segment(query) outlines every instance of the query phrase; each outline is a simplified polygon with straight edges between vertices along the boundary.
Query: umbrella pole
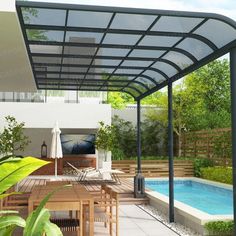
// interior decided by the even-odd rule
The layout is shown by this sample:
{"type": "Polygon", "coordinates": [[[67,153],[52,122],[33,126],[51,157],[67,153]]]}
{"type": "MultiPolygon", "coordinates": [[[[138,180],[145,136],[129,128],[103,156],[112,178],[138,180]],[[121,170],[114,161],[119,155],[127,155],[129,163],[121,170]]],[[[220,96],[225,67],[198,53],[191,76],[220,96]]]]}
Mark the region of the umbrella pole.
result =
{"type": "Polygon", "coordinates": [[[57,177],[57,158],[55,158],[55,177],[57,177]]]}

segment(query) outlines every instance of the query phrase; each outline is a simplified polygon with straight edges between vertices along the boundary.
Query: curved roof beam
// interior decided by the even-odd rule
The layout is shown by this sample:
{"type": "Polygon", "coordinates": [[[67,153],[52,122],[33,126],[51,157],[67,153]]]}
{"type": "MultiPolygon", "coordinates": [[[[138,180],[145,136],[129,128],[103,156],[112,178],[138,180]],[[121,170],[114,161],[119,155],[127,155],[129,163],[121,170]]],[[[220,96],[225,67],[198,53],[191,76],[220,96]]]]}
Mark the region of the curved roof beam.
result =
{"type": "MultiPolygon", "coordinates": [[[[37,80],[43,79],[47,79],[48,81],[53,80],[62,81],[64,80],[70,82],[68,81],[81,82],[100,82],[105,82],[107,81],[104,79],[91,79],[85,78],[87,79],[70,78],[65,78],[61,77],[60,79],[56,78],[48,78],[38,77],[37,75],[54,74],[58,74],[58,72],[57,71],[43,72],[40,71],[36,73],[36,77],[39,79],[37,80]]],[[[112,83],[112,82],[117,83],[127,83],[127,85],[130,81],[131,80],[127,80],[111,79],[113,80],[109,80],[106,82],[112,83]]],[[[141,85],[144,89],[149,90],[148,86],[143,83],[139,81],[132,81],[132,83],[136,84],[141,85]]],[[[61,74],[66,74],[70,75],[70,74],[74,75],[78,75],[78,73],[76,72],[66,73],[68,72],[61,72],[61,74]]],[[[82,75],[84,75],[83,73],[82,75]]],[[[122,85],[121,86],[122,88],[122,85]]]]}

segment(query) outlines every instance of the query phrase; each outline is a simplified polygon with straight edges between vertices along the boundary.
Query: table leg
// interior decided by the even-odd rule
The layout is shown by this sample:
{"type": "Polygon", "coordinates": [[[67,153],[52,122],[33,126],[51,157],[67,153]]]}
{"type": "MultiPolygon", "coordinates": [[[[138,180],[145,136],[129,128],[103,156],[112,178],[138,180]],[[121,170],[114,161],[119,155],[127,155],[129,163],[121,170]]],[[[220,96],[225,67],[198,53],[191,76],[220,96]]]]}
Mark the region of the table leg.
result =
{"type": "Polygon", "coordinates": [[[93,199],[89,201],[89,235],[92,236],[94,235],[94,203],[93,199]]]}
{"type": "Polygon", "coordinates": [[[30,201],[28,203],[28,214],[30,214],[33,210],[33,203],[34,202],[30,201]]]}

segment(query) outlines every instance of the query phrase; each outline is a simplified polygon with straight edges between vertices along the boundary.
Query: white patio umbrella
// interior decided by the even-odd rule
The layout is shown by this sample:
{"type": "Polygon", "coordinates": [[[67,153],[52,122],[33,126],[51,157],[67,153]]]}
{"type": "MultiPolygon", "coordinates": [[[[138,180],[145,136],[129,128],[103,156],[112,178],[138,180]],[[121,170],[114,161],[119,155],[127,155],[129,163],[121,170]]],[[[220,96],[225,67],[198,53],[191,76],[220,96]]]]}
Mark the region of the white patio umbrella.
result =
{"type": "Polygon", "coordinates": [[[61,132],[58,125],[58,122],[56,122],[54,128],[52,130],[52,141],[51,145],[50,158],[54,158],[55,160],[55,177],[57,177],[57,159],[63,157],[62,150],[60,135],[61,132]]]}

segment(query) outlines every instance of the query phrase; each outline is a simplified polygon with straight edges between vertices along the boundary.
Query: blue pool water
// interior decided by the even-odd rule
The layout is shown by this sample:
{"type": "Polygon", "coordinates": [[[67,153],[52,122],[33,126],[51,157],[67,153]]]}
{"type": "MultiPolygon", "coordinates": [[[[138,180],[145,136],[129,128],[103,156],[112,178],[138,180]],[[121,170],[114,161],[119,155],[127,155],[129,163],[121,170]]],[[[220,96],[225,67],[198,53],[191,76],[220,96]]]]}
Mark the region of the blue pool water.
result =
{"type": "MultiPolygon", "coordinates": [[[[233,195],[232,190],[227,189],[216,186],[201,183],[191,180],[174,180],[174,196],[175,200],[177,200],[190,206],[205,212],[212,215],[224,215],[233,214],[233,195]]],[[[167,180],[146,180],[145,183],[146,187],[154,191],[158,192],[167,196],[169,195],[169,184],[167,180]]]]}

